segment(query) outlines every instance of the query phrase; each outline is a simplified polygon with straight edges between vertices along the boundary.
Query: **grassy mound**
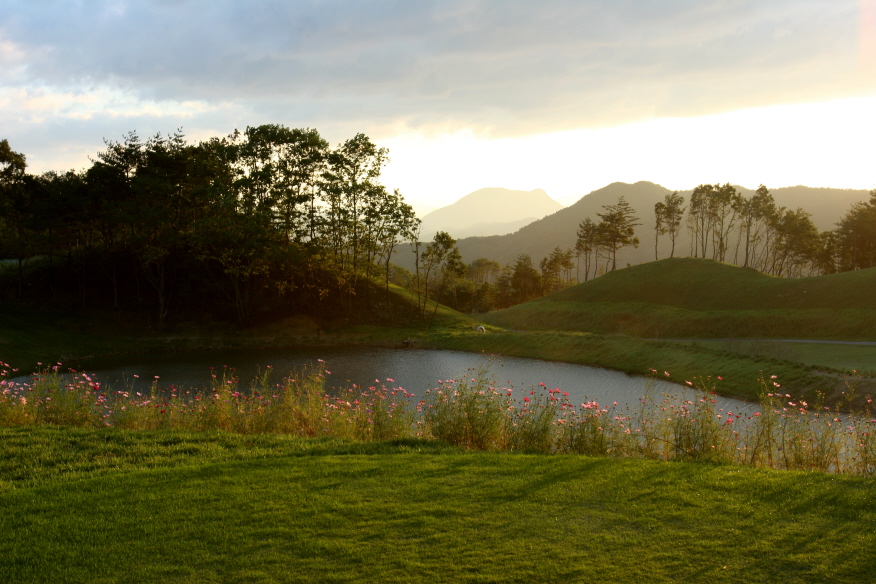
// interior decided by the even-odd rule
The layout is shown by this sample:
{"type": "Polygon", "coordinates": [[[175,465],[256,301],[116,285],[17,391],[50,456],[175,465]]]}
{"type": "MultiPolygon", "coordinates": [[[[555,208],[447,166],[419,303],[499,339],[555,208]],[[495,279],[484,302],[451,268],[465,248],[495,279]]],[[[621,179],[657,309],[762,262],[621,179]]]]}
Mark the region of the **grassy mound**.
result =
{"type": "Polygon", "coordinates": [[[603,276],[545,297],[541,301],[556,301],[630,303],[654,304],[698,311],[721,310],[876,309],[876,269],[871,269],[798,279],[788,279],[769,276],[752,269],[696,258],[670,258],[614,271],[603,276]]]}
{"type": "Polygon", "coordinates": [[[800,279],[785,279],[768,276],[750,269],[695,258],[672,258],[626,268],[531,302],[484,316],[485,320],[495,325],[518,329],[553,330],[574,330],[607,333],[619,333],[645,337],[756,338],[827,338],[876,339],[876,269],[872,269],[800,279]]]}
{"type": "Polygon", "coordinates": [[[571,456],[557,457],[485,453],[469,454],[426,442],[384,443],[355,446],[337,442],[276,437],[48,428],[0,430],[7,454],[0,463],[0,580],[6,582],[566,582],[868,582],[876,578],[876,563],[866,551],[876,545],[874,479],[708,465],[571,456]]]}

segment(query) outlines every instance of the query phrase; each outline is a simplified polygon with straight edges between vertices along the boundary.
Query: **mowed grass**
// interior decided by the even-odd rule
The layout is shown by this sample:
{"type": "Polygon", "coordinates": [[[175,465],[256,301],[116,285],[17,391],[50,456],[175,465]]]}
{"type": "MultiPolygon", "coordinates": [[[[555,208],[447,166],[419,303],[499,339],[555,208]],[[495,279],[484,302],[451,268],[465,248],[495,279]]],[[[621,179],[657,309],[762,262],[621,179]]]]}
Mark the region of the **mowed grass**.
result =
{"type": "Polygon", "coordinates": [[[487,334],[453,331],[436,331],[424,338],[424,343],[432,347],[548,360],[603,367],[639,375],[647,375],[650,369],[656,369],[664,379],[681,383],[711,376],[717,393],[750,401],[757,401],[761,389],[757,379],[762,376],[776,375],[786,389],[795,395],[814,401],[817,393],[823,393],[831,405],[837,402],[845,388],[840,372],[823,373],[781,358],[765,355],[749,355],[703,344],[649,340],[619,335],[607,335],[562,331],[505,331],[492,328],[487,334]]]}
{"type": "Polygon", "coordinates": [[[51,428],[1,429],[0,582],[490,582],[864,582],[876,579],[876,559],[868,551],[876,542],[876,480],[698,464],[600,458],[459,452],[433,443],[416,441],[354,445],[338,442],[277,437],[51,428]],[[28,461],[41,456],[46,473],[28,461]]]}
{"type": "Polygon", "coordinates": [[[876,331],[876,269],[798,279],[776,278],[745,268],[695,258],[673,258],[647,263],[616,271],[534,301],[485,315],[484,320],[495,325],[513,329],[534,330],[572,330],[605,333],[618,333],[649,338],[800,338],[874,340],[876,331]]]}
{"type": "Polygon", "coordinates": [[[803,363],[805,365],[823,368],[831,368],[851,373],[852,371],[869,376],[876,376],[876,345],[854,345],[827,343],[800,343],[751,339],[730,340],[708,340],[676,341],[683,346],[702,347],[719,351],[726,351],[766,358],[772,358],[803,363]]]}

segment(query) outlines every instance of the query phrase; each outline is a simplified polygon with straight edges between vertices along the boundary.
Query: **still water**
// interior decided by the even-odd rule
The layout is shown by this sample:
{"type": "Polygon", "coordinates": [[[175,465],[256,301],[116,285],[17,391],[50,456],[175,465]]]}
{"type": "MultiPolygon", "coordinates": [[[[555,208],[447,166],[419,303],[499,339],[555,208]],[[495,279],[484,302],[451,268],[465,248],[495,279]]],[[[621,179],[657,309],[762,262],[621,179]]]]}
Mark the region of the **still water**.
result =
{"type": "MultiPolygon", "coordinates": [[[[519,392],[544,382],[549,389],[558,388],[568,393],[572,404],[594,399],[604,406],[614,402],[633,405],[650,389],[654,398],[665,392],[689,399],[695,393],[679,385],[659,380],[650,381],[643,377],[587,366],[511,357],[488,359],[478,354],[446,350],[390,349],[359,347],[301,347],[292,349],[246,349],[199,351],[88,360],[82,367],[104,384],[116,389],[132,386],[139,389],[148,388],[155,379],[161,387],[209,388],[213,372],[221,376],[223,366],[235,368],[242,386],[247,386],[259,371],[272,366],[272,380],[279,382],[291,372],[320,359],[324,360],[330,375],[327,382],[328,387],[347,387],[351,384],[372,385],[378,380],[403,388],[419,397],[428,389],[436,386],[439,380],[458,378],[471,369],[488,366],[499,387],[510,387],[519,392]]],[[[753,404],[727,398],[718,398],[718,407],[735,411],[749,410],[753,404]]]]}

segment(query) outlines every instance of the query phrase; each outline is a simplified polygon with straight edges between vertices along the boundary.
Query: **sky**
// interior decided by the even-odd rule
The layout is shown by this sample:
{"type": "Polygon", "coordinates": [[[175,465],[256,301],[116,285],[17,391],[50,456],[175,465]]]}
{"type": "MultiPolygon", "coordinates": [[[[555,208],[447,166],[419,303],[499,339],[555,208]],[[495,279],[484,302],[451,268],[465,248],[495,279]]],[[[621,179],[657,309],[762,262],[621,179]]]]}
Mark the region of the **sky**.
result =
{"type": "Polygon", "coordinates": [[[98,1],[0,0],[0,138],[27,157],[30,172],[86,168],[106,140],[119,140],[131,130],[143,137],[182,129],[191,142],[266,123],[317,129],[333,146],[361,132],[391,152],[382,180],[421,210],[444,206],[479,188],[541,189],[566,203],[610,183],[648,180],[679,191],[704,183],[729,182],[751,188],[798,186],[876,189],[876,0],[322,0],[272,1],[184,0],[98,1]]]}

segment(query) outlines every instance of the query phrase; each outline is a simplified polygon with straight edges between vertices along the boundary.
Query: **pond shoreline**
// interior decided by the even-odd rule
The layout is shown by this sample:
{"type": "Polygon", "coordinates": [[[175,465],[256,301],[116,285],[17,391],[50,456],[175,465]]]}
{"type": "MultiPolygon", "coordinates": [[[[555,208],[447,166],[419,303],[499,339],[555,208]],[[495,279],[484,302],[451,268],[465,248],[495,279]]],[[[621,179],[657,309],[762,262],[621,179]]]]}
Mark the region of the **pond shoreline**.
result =
{"type": "MultiPolygon", "coordinates": [[[[792,394],[813,400],[821,392],[830,406],[839,403],[845,388],[841,372],[775,359],[735,354],[703,347],[683,346],[667,341],[654,341],[625,336],[553,331],[508,331],[488,325],[486,335],[475,330],[480,323],[473,320],[427,329],[357,324],[324,325],[301,317],[246,330],[216,329],[205,334],[203,328],[189,332],[135,337],[117,334],[91,335],[80,330],[64,330],[56,326],[27,331],[20,324],[17,328],[30,336],[28,347],[13,364],[25,371],[25,362],[30,360],[30,371],[35,370],[37,361],[71,364],[87,369],[89,361],[96,358],[162,354],[184,351],[271,348],[294,348],[304,346],[361,346],[383,348],[403,348],[444,349],[536,359],[602,368],[637,375],[647,375],[650,370],[669,371],[668,380],[680,384],[706,381],[717,394],[756,403],[760,390],[758,378],[764,375],[777,375],[792,394]]],[[[7,345],[0,345],[0,360],[12,363],[13,358],[2,350],[7,345]]],[[[868,381],[864,390],[876,393],[868,381]]]]}

